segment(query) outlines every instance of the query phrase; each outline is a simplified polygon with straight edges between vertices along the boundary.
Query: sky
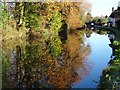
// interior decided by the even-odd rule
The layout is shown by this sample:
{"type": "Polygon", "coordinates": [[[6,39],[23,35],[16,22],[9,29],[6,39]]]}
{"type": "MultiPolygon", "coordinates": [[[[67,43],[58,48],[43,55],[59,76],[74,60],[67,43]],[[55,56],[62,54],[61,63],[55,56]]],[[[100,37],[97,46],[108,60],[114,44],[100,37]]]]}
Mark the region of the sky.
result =
{"type": "Polygon", "coordinates": [[[91,13],[93,17],[96,16],[102,16],[100,15],[107,16],[105,15],[109,16],[110,15],[112,11],[112,7],[115,7],[113,8],[117,9],[118,3],[120,0],[88,0],[91,2],[92,6],[92,8],[91,13]]]}

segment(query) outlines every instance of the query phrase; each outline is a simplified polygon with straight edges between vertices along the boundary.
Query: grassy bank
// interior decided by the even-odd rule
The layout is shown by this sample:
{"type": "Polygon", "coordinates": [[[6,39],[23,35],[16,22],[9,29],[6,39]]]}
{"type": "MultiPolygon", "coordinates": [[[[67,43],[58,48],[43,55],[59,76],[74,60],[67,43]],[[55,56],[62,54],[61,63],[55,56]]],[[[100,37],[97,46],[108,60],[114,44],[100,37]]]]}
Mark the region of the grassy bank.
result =
{"type": "Polygon", "coordinates": [[[119,90],[120,88],[120,41],[116,40],[115,40],[112,45],[113,46],[111,46],[113,50],[113,54],[114,58],[111,58],[110,62],[109,60],[109,67],[103,70],[102,77],[101,75],[99,87],[103,90],[105,89],[108,90],[119,90]]]}

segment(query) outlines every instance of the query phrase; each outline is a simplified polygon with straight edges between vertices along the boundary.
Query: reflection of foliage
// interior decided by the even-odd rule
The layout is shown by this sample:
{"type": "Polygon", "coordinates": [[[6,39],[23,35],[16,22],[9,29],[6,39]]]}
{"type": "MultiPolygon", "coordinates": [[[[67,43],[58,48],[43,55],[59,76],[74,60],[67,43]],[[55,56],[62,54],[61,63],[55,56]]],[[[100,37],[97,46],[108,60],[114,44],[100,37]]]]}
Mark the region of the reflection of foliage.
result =
{"type": "Polygon", "coordinates": [[[42,78],[35,75],[37,72],[36,70],[41,69],[40,61],[41,63],[40,58],[41,54],[40,50],[41,51],[40,49],[43,49],[39,46],[41,45],[35,45],[29,44],[31,45],[26,46],[24,55],[25,55],[23,63],[25,65],[23,67],[25,68],[23,68],[25,72],[25,77],[29,86],[27,87],[31,87],[32,83],[36,81],[36,80],[42,78]]]}
{"type": "Polygon", "coordinates": [[[101,35],[107,34],[107,31],[101,30],[97,30],[97,33],[101,35]]]}
{"type": "MultiPolygon", "coordinates": [[[[51,85],[52,83],[54,87],[64,88],[65,87],[69,87],[69,85],[73,82],[79,81],[81,78],[84,71],[84,74],[88,74],[88,70],[86,68],[83,63],[83,61],[82,61],[85,56],[83,55],[85,54],[83,51],[81,55],[81,53],[80,44],[79,46],[80,42],[80,41],[77,34],[71,34],[68,39],[66,43],[63,47],[61,58],[62,58],[63,64],[61,67],[58,67],[59,62],[57,65],[56,61],[54,61],[54,65],[50,66],[52,65],[50,65],[46,73],[47,77],[49,77],[48,81],[51,85]],[[83,69],[83,71],[80,75],[79,77],[79,74],[75,71],[79,68],[81,68],[82,71],[83,69]]],[[[89,53],[88,51],[87,53],[89,53]]]]}
{"type": "Polygon", "coordinates": [[[76,68],[80,67],[78,66],[82,64],[82,62],[83,58],[88,56],[84,56],[85,52],[82,52],[82,48],[84,47],[80,47],[80,43],[83,44],[83,43],[82,39],[79,39],[79,36],[76,34],[71,34],[68,39],[67,43],[64,45],[65,50],[66,51],[62,53],[65,54],[63,56],[66,61],[68,60],[68,61],[72,62],[70,66],[73,65],[75,65],[74,68],[76,67],[76,68]]]}
{"type": "Polygon", "coordinates": [[[63,64],[61,65],[57,62],[60,62],[61,61],[56,59],[58,58],[54,58],[49,54],[49,50],[45,47],[45,44],[40,42],[41,41],[34,42],[30,42],[30,44],[27,44],[25,48],[24,48],[21,46],[17,46],[16,49],[16,54],[15,58],[16,61],[10,66],[8,76],[8,82],[6,82],[4,83],[8,85],[4,87],[7,87],[29,87],[40,87],[38,88],[45,87],[57,87],[61,88],[68,87],[73,83],[71,82],[75,82],[79,80],[80,80],[82,75],[76,72],[78,68],[82,68],[82,74],[83,72],[88,74],[88,71],[83,63],[83,59],[84,55],[81,54],[85,54],[83,52],[81,53],[79,37],[77,34],[71,34],[68,39],[68,40],[64,46],[63,44],[63,48],[61,52],[61,56],[63,64]],[[9,78],[13,78],[12,80],[9,78]],[[13,82],[10,84],[8,83],[13,82]]]}
{"type": "Polygon", "coordinates": [[[93,30],[90,30],[86,29],[85,32],[87,38],[91,37],[92,31],[93,30]]]}
{"type": "Polygon", "coordinates": [[[10,65],[10,61],[6,58],[5,57],[4,55],[0,54],[0,56],[2,59],[2,79],[3,83],[2,84],[3,87],[7,85],[5,84],[7,81],[7,73],[10,65]]]}

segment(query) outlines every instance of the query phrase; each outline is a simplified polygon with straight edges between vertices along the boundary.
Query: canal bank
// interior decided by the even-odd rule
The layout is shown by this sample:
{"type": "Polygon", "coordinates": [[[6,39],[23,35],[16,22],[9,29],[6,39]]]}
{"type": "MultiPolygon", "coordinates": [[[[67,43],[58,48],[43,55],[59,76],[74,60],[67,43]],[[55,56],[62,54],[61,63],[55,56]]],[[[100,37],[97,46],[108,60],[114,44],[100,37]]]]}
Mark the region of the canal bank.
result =
{"type": "Polygon", "coordinates": [[[103,73],[100,79],[99,88],[103,89],[107,89],[118,90],[120,89],[120,41],[116,38],[113,42],[113,44],[111,44],[111,48],[113,49],[112,55],[113,59],[112,57],[109,61],[109,67],[103,70],[103,73]]]}

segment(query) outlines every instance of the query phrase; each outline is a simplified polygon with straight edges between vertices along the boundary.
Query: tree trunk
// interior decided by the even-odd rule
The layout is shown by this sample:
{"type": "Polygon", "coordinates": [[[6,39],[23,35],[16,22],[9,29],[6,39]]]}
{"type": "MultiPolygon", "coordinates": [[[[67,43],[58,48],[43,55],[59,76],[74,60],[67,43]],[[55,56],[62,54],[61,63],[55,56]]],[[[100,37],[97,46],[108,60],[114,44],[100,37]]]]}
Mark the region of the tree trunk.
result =
{"type": "Polygon", "coordinates": [[[19,32],[19,29],[22,25],[23,24],[23,20],[24,8],[24,3],[22,2],[18,2],[20,3],[16,3],[15,8],[16,12],[15,10],[16,14],[16,28],[19,32]]]}

